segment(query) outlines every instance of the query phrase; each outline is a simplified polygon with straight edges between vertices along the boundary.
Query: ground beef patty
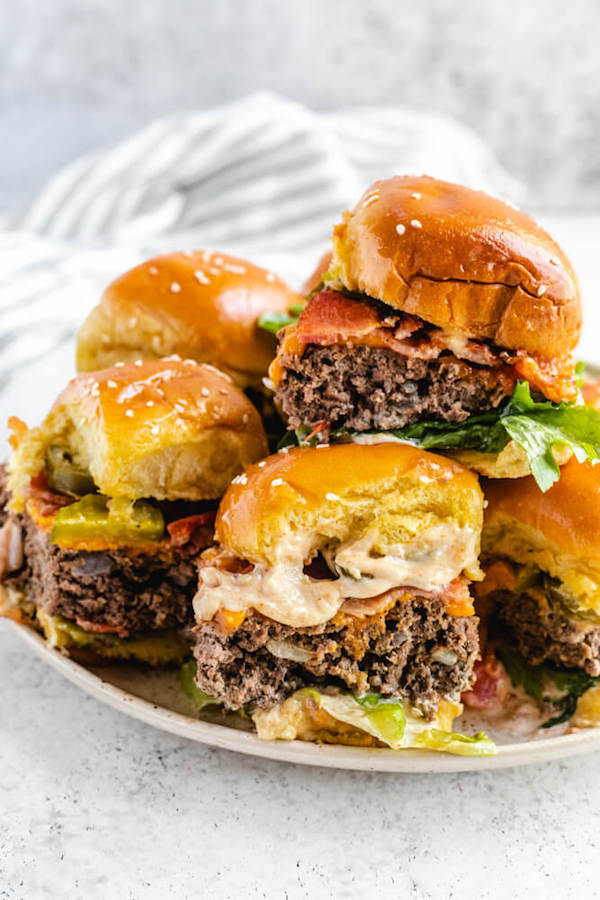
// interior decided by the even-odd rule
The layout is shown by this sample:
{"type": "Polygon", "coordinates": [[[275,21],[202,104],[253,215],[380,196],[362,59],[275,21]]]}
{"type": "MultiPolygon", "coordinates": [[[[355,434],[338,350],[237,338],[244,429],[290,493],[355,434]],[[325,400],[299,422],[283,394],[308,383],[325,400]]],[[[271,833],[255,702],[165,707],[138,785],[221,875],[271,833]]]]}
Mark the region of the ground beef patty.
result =
{"type": "Polygon", "coordinates": [[[456,697],[471,685],[473,665],[478,653],[478,619],[474,617],[453,617],[448,615],[441,600],[416,598],[399,602],[387,613],[370,617],[367,626],[358,621],[348,624],[328,624],[298,629],[277,623],[252,610],[241,626],[233,633],[223,634],[212,622],[196,625],[194,653],[197,664],[197,681],[200,688],[218,699],[230,710],[252,703],[266,708],[282,700],[300,686],[324,681],[342,684],[359,694],[372,690],[385,695],[403,695],[429,715],[433,715],[440,697],[456,697]],[[286,641],[305,657],[301,662],[281,658],[270,651],[282,652],[281,641],[286,641]]]}
{"type": "Polygon", "coordinates": [[[584,669],[591,676],[600,676],[600,626],[583,622],[570,618],[559,611],[549,608],[542,610],[535,598],[527,594],[514,594],[507,592],[499,592],[500,615],[509,626],[516,639],[520,652],[529,663],[536,665],[548,660],[565,666],[584,669]]]}
{"type": "Polygon", "coordinates": [[[334,428],[343,427],[358,431],[373,429],[388,430],[426,419],[461,422],[473,413],[496,408],[510,391],[510,386],[500,370],[471,365],[450,355],[431,360],[410,359],[385,348],[375,348],[363,345],[334,345],[325,347],[309,346],[301,357],[286,355],[281,359],[286,373],[277,388],[276,395],[291,428],[325,422],[334,428]]]}
{"type": "Polygon", "coordinates": [[[24,587],[29,597],[50,616],[58,615],[71,621],[109,626],[125,634],[150,629],[182,626],[190,619],[191,602],[197,583],[197,572],[192,560],[173,550],[160,554],[131,553],[126,550],[91,552],[63,550],[51,543],[46,533],[38,529],[28,516],[24,516],[25,550],[30,575],[24,587]]]}

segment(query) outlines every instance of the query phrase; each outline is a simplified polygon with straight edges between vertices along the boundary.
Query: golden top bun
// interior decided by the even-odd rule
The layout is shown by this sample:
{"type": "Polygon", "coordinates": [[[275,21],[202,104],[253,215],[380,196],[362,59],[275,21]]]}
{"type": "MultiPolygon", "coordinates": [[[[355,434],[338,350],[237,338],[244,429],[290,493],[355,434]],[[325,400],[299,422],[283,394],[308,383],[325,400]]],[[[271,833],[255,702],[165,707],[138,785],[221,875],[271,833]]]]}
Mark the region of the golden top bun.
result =
{"type": "Polygon", "coordinates": [[[76,465],[90,472],[99,491],[113,497],[202,500],[220,497],[233,477],[249,464],[267,453],[267,444],[260,416],[245,395],[227,376],[212,367],[177,358],[120,365],[72,379],[59,396],[42,425],[18,436],[16,449],[9,462],[9,486],[18,509],[30,479],[43,469],[48,448],[55,445],[68,452],[76,465]]]}
{"type": "Polygon", "coordinates": [[[558,579],[565,584],[580,607],[584,609],[594,608],[600,611],[600,532],[600,465],[580,463],[574,457],[561,469],[561,478],[543,494],[532,477],[517,480],[486,482],[484,489],[488,505],[486,510],[483,538],[483,553],[488,560],[503,557],[523,565],[534,565],[558,579]]]}
{"type": "Polygon", "coordinates": [[[301,291],[304,294],[309,294],[323,280],[323,276],[328,272],[332,261],[332,251],[327,249],[320,258],[315,268],[311,274],[306,280],[302,286],[301,291]]]}
{"type": "Polygon", "coordinates": [[[282,311],[302,299],[272,273],[241,259],[223,254],[200,251],[167,254],[151,259],[125,273],[109,286],[80,329],[77,342],[77,371],[94,371],[121,361],[162,358],[174,354],[211,364],[227,372],[240,387],[259,386],[275,353],[275,338],[257,325],[257,320],[264,311],[282,311]]]}
{"type": "Polygon", "coordinates": [[[561,478],[545,493],[541,491],[532,476],[518,480],[488,482],[484,488],[488,504],[485,519],[488,530],[501,520],[520,523],[533,529],[562,551],[585,560],[595,560],[600,568],[600,481],[600,465],[593,465],[589,462],[579,463],[574,458],[561,469],[561,478]]]}
{"type": "Polygon", "coordinates": [[[344,542],[373,528],[377,529],[381,547],[407,541],[426,529],[448,521],[479,534],[483,515],[483,498],[476,476],[455,462],[408,445],[383,443],[367,446],[348,444],[293,449],[273,455],[251,467],[230,486],[221,503],[215,527],[216,540],[225,548],[254,563],[272,563],[276,546],[292,539],[302,541],[302,535],[315,535],[344,542]]]}
{"type": "Polygon", "coordinates": [[[342,223],[335,227],[332,275],[348,290],[361,292],[449,331],[459,332],[470,338],[491,340],[501,347],[524,350],[547,357],[566,356],[577,343],[581,325],[581,305],[578,283],[568,258],[547,233],[530,217],[500,200],[481,192],[429,177],[399,176],[373,183],[353,211],[344,214],[342,223]]]}

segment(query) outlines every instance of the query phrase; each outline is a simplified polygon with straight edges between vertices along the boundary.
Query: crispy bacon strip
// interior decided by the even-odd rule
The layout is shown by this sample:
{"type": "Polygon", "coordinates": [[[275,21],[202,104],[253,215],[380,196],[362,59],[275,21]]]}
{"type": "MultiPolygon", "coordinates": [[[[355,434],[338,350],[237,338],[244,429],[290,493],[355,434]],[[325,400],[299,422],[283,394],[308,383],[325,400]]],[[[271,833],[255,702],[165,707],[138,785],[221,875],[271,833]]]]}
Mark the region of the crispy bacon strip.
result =
{"type": "Polygon", "coordinates": [[[461,699],[464,704],[471,708],[491,712],[497,711],[501,709],[510,691],[511,685],[503,665],[496,658],[492,649],[488,649],[483,660],[476,661],[474,667],[475,681],[471,690],[462,694],[461,699]]]}
{"type": "Polygon", "coordinates": [[[27,494],[27,497],[33,501],[37,512],[42,516],[52,516],[60,509],[75,502],[73,497],[52,490],[48,485],[44,471],[42,471],[36,476],[31,478],[27,494]]]}
{"type": "MultiPolygon", "coordinates": [[[[435,359],[445,352],[479,366],[494,368],[504,367],[507,378],[512,378],[512,388],[518,377],[524,379],[552,402],[574,402],[578,396],[571,357],[565,357],[558,360],[529,355],[523,351],[509,351],[494,347],[486,343],[444,331],[414,316],[395,311],[387,317],[382,316],[374,306],[330,289],[312,295],[303,311],[297,324],[287,329],[279,354],[290,353],[301,355],[305,347],[310,344],[325,346],[342,343],[354,343],[386,348],[409,358],[435,359]]],[[[271,376],[275,384],[281,379],[283,372],[277,360],[272,366],[271,376]]],[[[512,389],[507,380],[507,389],[512,389]]]]}
{"type": "Polygon", "coordinates": [[[178,548],[185,548],[186,552],[197,552],[205,547],[212,539],[215,514],[214,510],[205,513],[193,515],[176,520],[166,525],[172,546],[178,548]]]}

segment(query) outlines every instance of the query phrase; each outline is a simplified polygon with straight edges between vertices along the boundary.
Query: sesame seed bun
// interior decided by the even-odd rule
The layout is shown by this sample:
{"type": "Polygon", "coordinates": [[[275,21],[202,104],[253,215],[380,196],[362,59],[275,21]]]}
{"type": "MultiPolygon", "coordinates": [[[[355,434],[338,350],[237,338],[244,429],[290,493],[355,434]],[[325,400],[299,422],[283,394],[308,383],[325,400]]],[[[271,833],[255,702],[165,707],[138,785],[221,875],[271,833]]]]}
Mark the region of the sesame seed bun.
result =
{"type": "Polygon", "coordinates": [[[258,318],[264,311],[282,311],[302,299],[274,274],[244,260],[221,253],[191,251],[168,254],[151,259],[127,272],[108,286],[99,303],[84,322],[78,334],[76,363],[78,371],[94,371],[121,361],[161,358],[173,354],[211,364],[226,372],[243,388],[260,385],[275,351],[274,337],[257,325],[258,318]]]}
{"type": "Polygon", "coordinates": [[[399,176],[373,183],[352,212],[345,213],[342,222],[334,228],[332,275],[349,291],[360,292],[441,327],[475,339],[488,339],[499,346],[549,357],[568,355],[578,341],[581,324],[581,304],[578,284],[569,260],[555,241],[530,217],[495,197],[462,186],[423,176],[399,176]]]}
{"type": "Polygon", "coordinates": [[[483,512],[483,498],[476,476],[455,462],[408,445],[384,443],[370,446],[348,444],[296,449],[276,454],[250,467],[230,486],[221,503],[215,526],[215,539],[225,548],[254,563],[270,563],[278,546],[291,535],[298,541],[305,535],[319,535],[324,541],[334,538],[343,542],[375,526],[383,543],[392,544],[409,540],[422,530],[450,520],[480,532],[483,512]]]}
{"type": "Polygon", "coordinates": [[[260,417],[252,404],[227,376],[210,366],[198,364],[190,360],[166,359],[117,366],[72,379],[60,395],[42,425],[19,436],[17,447],[9,462],[9,485],[16,508],[21,507],[29,480],[43,469],[48,448],[55,445],[69,453],[75,464],[89,471],[100,492],[112,497],[203,500],[220,497],[233,477],[247,465],[267,453],[267,444],[260,417]]]}

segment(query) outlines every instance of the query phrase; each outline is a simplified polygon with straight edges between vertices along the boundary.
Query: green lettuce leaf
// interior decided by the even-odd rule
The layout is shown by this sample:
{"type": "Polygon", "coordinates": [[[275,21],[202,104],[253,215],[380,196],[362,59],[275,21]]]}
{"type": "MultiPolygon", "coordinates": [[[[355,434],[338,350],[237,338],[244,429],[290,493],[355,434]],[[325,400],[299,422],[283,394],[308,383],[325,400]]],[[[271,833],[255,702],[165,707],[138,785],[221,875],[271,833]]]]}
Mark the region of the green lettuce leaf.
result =
{"type": "Polygon", "coordinates": [[[197,665],[195,660],[190,660],[181,666],[179,674],[180,686],[197,711],[201,711],[205,707],[213,705],[220,705],[219,701],[207,694],[198,687],[195,682],[196,671],[197,665]]]}
{"type": "Polygon", "coordinates": [[[532,666],[516,650],[505,643],[501,643],[496,648],[496,655],[503,664],[513,685],[522,687],[525,692],[539,703],[550,704],[556,713],[541,726],[545,729],[570,720],[575,712],[578,699],[590,688],[600,684],[600,676],[594,677],[579,669],[568,669],[549,663],[532,666]]]}
{"type": "MultiPolygon", "coordinates": [[[[484,453],[499,453],[511,439],[524,450],[529,460],[531,471],[542,491],[547,491],[560,476],[560,470],[553,453],[553,448],[570,448],[579,462],[586,460],[594,461],[600,459],[600,411],[588,407],[533,400],[528,382],[520,381],[516,386],[512,396],[496,410],[471,416],[462,423],[431,421],[418,422],[401,429],[395,429],[385,433],[428,450],[474,450],[484,453]]],[[[313,433],[310,428],[303,427],[287,435],[282,442],[304,444],[317,442],[318,437],[306,438],[313,433]]],[[[344,429],[329,433],[330,441],[351,439],[354,434],[344,429]]]]}
{"type": "MultiPolygon", "coordinates": [[[[333,718],[368,734],[395,750],[410,748],[427,749],[464,755],[487,755],[495,753],[495,745],[482,733],[471,736],[450,732],[439,727],[442,722],[438,719],[428,723],[419,712],[398,698],[385,698],[373,693],[357,696],[344,692],[324,692],[312,687],[295,692],[290,699],[303,703],[315,703],[333,718]]],[[[267,712],[258,710],[253,716],[260,737],[262,723],[261,716],[269,719],[270,737],[284,736],[290,738],[290,723],[285,716],[286,700],[278,707],[282,711],[280,723],[275,718],[277,707],[267,712]]]]}
{"type": "Polygon", "coordinates": [[[295,304],[289,307],[287,311],[277,312],[266,312],[261,315],[258,320],[258,326],[272,333],[276,334],[283,328],[291,324],[295,324],[298,320],[303,308],[303,304],[295,304]]]}

